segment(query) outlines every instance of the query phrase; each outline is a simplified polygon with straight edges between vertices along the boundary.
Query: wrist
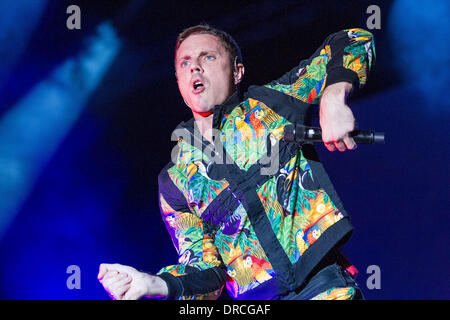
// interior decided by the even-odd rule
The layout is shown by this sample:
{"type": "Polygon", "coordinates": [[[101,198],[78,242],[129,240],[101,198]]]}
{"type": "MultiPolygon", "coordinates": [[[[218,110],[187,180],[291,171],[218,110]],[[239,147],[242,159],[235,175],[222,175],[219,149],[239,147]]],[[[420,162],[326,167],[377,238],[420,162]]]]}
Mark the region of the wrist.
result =
{"type": "Polygon", "coordinates": [[[352,84],[348,82],[339,82],[328,86],[324,91],[320,101],[320,114],[324,113],[332,116],[332,115],[340,113],[343,109],[347,109],[348,107],[346,103],[346,98],[352,89],[352,84]]]}
{"type": "Polygon", "coordinates": [[[168,288],[166,283],[161,277],[148,274],[145,274],[146,284],[146,294],[145,295],[150,297],[157,298],[166,298],[168,295],[168,288]]]}
{"type": "Polygon", "coordinates": [[[330,85],[326,87],[323,93],[321,100],[332,100],[332,101],[336,100],[345,103],[345,101],[347,97],[350,93],[353,87],[351,83],[349,82],[341,81],[343,82],[338,82],[330,85]]]}

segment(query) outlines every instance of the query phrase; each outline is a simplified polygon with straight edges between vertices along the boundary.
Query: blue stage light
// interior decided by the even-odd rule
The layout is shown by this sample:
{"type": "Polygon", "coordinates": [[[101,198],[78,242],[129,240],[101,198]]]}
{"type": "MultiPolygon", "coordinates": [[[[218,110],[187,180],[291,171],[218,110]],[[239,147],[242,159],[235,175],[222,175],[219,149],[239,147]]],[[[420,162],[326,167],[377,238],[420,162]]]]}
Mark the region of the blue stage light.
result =
{"type": "Polygon", "coordinates": [[[0,47],[0,86],[2,85],[9,74],[21,57],[33,33],[36,29],[47,4],[48,0],[37,0],[33,1],[21,0],[13,1],[0,1],[0,43],[2,44],[0,47]]]}
{"type": "Polygon", "coordinates": [[[415,1],[405,0],[398,0],[392,5],[388,25],[388,32],[393,50],[393,61],[403,80],[407,83],[413,85],[422,96],[428,105],[428,110],[433,109],[439,112],[450,112],[450,98],[447,93],[450,76],[448,72],[450,44],[448,37],[450,30],[450,3],[446,0],[415,1]]]}
{"type": "Polygon", "coordinates": [[[0,121],[0,195],[0,239],[29,192],[42,167],[54,153],[61,142],[77,120],[85,105],[88,98],[97,87],[120,49],[121,42],[109,22],[105,22],[98,27],[97,34],[88,40],[86,46],[79,55],[70,58],[60,66],[56,68],[52,74],[34,87],[29,93],[7,112],[0,121]]]}

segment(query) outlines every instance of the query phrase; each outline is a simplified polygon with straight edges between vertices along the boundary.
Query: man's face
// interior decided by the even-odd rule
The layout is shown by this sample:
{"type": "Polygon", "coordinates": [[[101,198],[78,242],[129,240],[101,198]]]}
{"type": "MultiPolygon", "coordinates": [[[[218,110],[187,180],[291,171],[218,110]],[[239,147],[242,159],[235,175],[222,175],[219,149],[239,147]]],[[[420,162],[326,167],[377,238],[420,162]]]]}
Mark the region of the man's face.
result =
{"type": "Polygon", "coordinates": [[[222,104],[232,95],[235,90],[235,82],[228,52],[223,47],[220,41],[216,36],[208,34],[194,34],[185,39],[177,49],[175,62],[178,86],[183,99],[194,112],[211,112],[215,105],[222,104]]]}

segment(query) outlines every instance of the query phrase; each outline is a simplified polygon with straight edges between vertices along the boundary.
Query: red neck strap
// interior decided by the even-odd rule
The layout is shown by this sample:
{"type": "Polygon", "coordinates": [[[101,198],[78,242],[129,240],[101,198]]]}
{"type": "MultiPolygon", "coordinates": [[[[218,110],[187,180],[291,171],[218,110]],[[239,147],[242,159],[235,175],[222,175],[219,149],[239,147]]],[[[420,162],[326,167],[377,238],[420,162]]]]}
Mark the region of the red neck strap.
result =
{"type": "Polygon", "coordinates": [[[201,116],[202,117],[206,117],[211,115],[212,114],[214,113],[211,111],[209,112],[194,112],[197,114],[201,116]]]}

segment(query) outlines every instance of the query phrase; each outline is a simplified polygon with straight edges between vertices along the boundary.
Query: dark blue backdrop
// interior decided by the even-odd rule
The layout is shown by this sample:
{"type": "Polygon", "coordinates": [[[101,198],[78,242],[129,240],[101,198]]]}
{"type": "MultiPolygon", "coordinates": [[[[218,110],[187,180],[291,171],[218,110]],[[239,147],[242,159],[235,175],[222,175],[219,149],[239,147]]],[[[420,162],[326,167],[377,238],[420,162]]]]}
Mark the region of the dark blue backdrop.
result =
{"type": "Polygon", "coordinates": [[[367,27],[367,6],[377,4],[381,11],[381,29],[372,31],[376,37],[377,63],[366,88],[355,96],[351,102],[359,127],[386,132],[386,145],[362,145],[354,152],[328,152],[321,144],[316,147],[353,221],[355,233],[343,250],[360,271],[358,280],[367,299],[446,299],[450,298],[449,211],[449,95],[449,45],[444,33],[448,33],[449,4],[444,0],[428,1],[425,8],[413,1],[255,1],[244,4],[214,4],[196,1],[156,4],[145,1],[40,1],[16,1],[14,5],[0,4],[1,37],[0,67],[0,299],[110,299],[96,279],[100,262],[117,262],[152,272],[176,261],[176,254],[160,216],[157,200],[157,174],[169,159],[173,143],[169,140],[174,126],[191,116],[177,91],[172,58],[175,37],[184,27],[204,21],[230,32],[241,45],[246,66],[245,86],[265,83],[282,74],[312,53],[328,34],[349,27],[367,27]],[[68,30],[66,7],[75,3],[81,8],[81,30],[68,30]],[[78,265],[81,271],[81,288],[69,290],[67,267],[78,265]],[[381,288],[369,290],[367,267],[377,265],[381,271],[381,288]]]}

